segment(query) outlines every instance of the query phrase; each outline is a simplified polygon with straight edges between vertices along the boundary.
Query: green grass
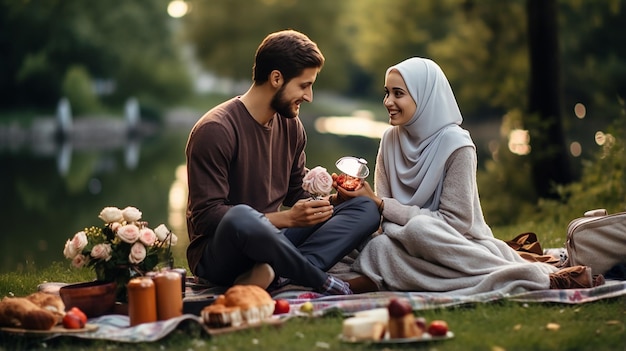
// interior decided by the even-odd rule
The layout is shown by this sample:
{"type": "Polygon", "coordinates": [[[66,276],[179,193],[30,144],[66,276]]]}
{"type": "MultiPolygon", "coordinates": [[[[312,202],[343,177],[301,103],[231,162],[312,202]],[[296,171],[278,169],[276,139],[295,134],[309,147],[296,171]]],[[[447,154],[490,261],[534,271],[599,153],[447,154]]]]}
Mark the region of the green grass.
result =
{"type": "MultiPolygon", "coordinates": [[[[507,301],[501,301],[443,309],[419,311],[415,312],[428,320],[445,319],[456,336],[450,340],[407,345],[386,345],[382,347],[364,344],[344,344],[337,338],[341,331],[342,316],[334,314],[318,318],[292,318],[279,327],[267,327],[211,337],[196,324],[191,322],[182,324],[178,329],[160,341],[151,343],[127,344],[96,340],[86,340],[70,337],[62,337],[48,340],[0,334],[0,350],[42,349],[51,350],[68,350],[87,349],[110,350],[133,348],[143,350],[330,350],[346,349],[350,350],[395,349],[455,350],[623,350],[626,339],[626,297],[616,298],[578,305],[533,303],[529,304],[507,301]],[[555,323],[561,326],[559,330],[546,329],[547,323],[555,323]]],[[[93,271],[72,269],[65,260],[39,271],[30,271],[0,275],[0,296],[12,295],[23,296],[35,291],[40,283],[48,281],[78,282],[94,279],[93,271]]],[[[550,226],[544,222],[540,227],[545,229],[550,226]]],[[[514,225],[504,231],[516,230],[514,225]]],[[[552,222],[553,227],[560,224],[552,222]]],[[[495,231],[503,231],[501,227],[495,231]]]]}
{"type": "Polygon", "coordinates": [[[338,338],[341,328],[342,317],[336,315],[318,318],[294,318],[277,327],[271,326],[211,337],[202,331],[197,324],[190,322],[182,325],[162,340],[153,343],[125,344],[101,341],[91,341],[68,337],[58,338],[47,341],[13,337],[0,339],[7,350],[24,349],[54,349],[65,350],[88,349],[110,350],[130,348],[144,350],[326,350],[370,350],[374,349],[397,350],[412,349],[435,350],[623,350],[625,337],[624,326],[624,298],[581,305],[523,304],[508,301],[438,310],[419,311],[418,314],[428,319],[445,319],[456,336],[449,340],[407,345],[386,345],[382,347],[365,344],[344,344],[338,338]],[[545,327],[549,323],[560,324],[560,330],[549,330],[545,327]]]}

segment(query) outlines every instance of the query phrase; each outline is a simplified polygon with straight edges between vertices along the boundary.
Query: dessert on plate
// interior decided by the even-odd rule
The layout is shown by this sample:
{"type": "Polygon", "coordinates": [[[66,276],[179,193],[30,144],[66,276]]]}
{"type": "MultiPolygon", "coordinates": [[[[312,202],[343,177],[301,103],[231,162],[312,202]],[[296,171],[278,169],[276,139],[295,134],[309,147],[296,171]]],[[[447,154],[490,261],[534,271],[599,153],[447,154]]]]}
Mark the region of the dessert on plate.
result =
{"type": "Polygon", "coordinates": [[[201,312],[201,316],[206,325],[214,327],[238,326],[244,324],[257,324],[272,316],[274,309],[274,301],[266,290],[254,285],[235,285],[227,290],[224,294],[219,296],[214,303],[204,308],[201,312]]]}
{"type": "Polygon", "coordinates": [[[424,332],[418,327],[412,308],[408,303],[397,299],[392,299],[388,305],[389,317],[388,327],[389,337],[392,339],[409,338],[420,337],[424,332]]]}
{"type": "Polygon", "coordinates": [[[368,341],[372,341],[376,342],[386,340],[419,339],[425,335],[425,320],[422,318],[416,319],[413,313],[411,305],[400,299],[392,298],[386,308],[378,308],[355,313],[353,317],[348,318],[343,321],[342,332],[343,339],[350,342],[368,341]]]}

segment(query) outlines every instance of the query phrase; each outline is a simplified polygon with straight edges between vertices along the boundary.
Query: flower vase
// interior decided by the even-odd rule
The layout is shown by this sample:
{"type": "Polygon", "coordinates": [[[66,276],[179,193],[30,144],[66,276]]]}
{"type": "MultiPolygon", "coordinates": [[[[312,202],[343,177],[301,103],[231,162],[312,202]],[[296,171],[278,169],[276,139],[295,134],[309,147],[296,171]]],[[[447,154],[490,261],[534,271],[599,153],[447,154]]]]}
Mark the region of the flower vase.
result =
{"type": "Polygon", "coordinates": [[[116,302],[125,303],[128,301],[127,294],[127,284],[132,278],[141,274],[135,270],[128,266],[115,266],[117,267],[106,269],[96,270],[97,275],[97,279],[108,282],[113,282],[117,283],[116,294],[116,302]]]}

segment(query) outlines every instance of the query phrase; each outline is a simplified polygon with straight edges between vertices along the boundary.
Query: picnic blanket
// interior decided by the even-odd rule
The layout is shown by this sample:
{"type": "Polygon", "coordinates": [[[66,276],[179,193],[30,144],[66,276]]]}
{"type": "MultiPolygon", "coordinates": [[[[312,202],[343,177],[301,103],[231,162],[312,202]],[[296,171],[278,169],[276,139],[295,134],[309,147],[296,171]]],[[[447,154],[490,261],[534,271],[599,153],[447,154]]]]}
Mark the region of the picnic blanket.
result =
{"type": "MultiPolygon", "coordinates": [[[[415,292],[379,292],[351,295],[324,296],[311,291],[286,289],[272,296],[276,298],[280,298],[288,300],[292,307],[289,315],[283,316],[285,320],[292,317],[307,316],[315,317],[338,312],[347,316],[358,311],[382,307],[386,306],[391,298],[400,298],[409,301],[415,311],[479,303],[485,303],[501,300],[506,300],[530,303],[546,303],[581,304],[606,299],[618,297],[626,295],[626,281],[614,280],[609,280],[606,284],[598,287],[585,289],[552,290],[532,291],[509,295],[494,293],[488,293],[471,296],[457,296],[451,297],[415,292]],[[313,313],[309,315],[299,311],[299,307],[309,300],[313,305],[313,313]]],[[[142,324],[130,327],[128,316],[113,314],[90,319],[88,323],[97,325],[98,329],[94,331],[74,334],[52,335],[48,338],[53,338],[62,336],[89,339],[98,339],[132,343],[141,342],[150,342],[159,340],[187,323],[197,323],[210,334],[197,314],[187,314],[164,321],[142,324]]],[[[205,296],[213,295],[217,292],[212,289],[195,286],[187,290],[187,298],[196,299],[205,296]]]]}

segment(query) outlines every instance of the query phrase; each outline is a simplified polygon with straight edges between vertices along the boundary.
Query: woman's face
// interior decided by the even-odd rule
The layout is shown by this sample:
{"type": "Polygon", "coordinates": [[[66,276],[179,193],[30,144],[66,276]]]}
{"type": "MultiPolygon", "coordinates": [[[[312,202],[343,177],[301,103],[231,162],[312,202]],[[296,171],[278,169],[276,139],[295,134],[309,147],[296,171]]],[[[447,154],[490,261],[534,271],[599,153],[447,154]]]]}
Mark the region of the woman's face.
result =
{"type": "Polygon", "coordinates": [[[385,89],[385,95],[383,101],[384,106],[387,108],[389,116],[389,122],[392,126],[403,125],[410,121],[417,109],[417,105],[409,93],[403,78],[397,70],[392,69],[386,77],[384,89],[385,89]]]}

